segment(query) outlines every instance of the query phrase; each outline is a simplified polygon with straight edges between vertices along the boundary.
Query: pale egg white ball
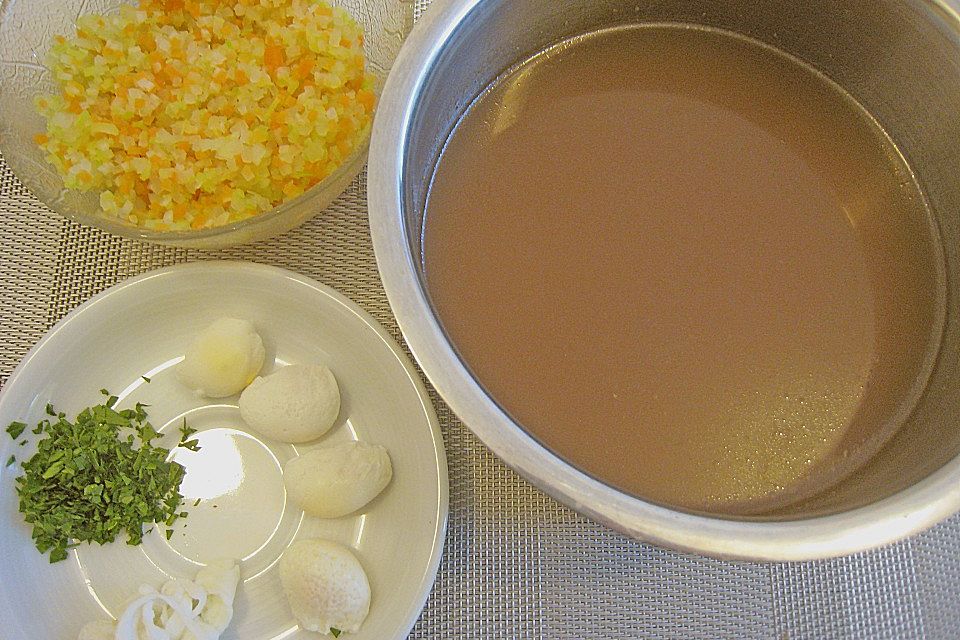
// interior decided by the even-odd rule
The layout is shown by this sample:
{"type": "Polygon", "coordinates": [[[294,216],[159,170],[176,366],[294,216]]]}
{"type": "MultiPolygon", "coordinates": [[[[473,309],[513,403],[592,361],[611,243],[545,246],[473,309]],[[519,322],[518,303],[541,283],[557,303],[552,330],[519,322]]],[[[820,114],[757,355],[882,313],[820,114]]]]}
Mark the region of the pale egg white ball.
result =
{"type": "Polygon", "coordinates": [[[293,364],[281,368],[268,376],[256,378],[241,394],[239,404],[241,417],[253,429],[264,436],[287,443],[301,443],[316,439],[326,433],[333,425],[339,413],[341,401],[337,381],[330,369],[321,364],[293,364]]]}
{"type": "Polygon", "coordinates": [[[245,388],[258,374],[263,364],[265,352],[262,340],[251,323],[243,319],[221,318],[212,323],[200,333],[186,351],[184,359],[176,366],[176,374],[183,384],[204,397],[219,398],[235,395],[245,388]]]}
{"type": "Polygon", "coordinates": [[[369,611],[371,592],[367,577],[359,561],[349,549],[337,543],[320,539],[304,539],[293,543],[284,553],[279,562],[280,579],[293,614],[304,630],[329,634],[332,627],[344,632],[354,633],[359,630],[369,611]]]}
{"type": "Polygon", "coordinates": [[[354,512],[364,507],[388,485],[392,477],[392,464],[387,450],[382,446],[353,441],[315,448],[288,462],[284,467],[284,481],[289,498],[308,514],[324,518],[337,518],[354,512]]]}

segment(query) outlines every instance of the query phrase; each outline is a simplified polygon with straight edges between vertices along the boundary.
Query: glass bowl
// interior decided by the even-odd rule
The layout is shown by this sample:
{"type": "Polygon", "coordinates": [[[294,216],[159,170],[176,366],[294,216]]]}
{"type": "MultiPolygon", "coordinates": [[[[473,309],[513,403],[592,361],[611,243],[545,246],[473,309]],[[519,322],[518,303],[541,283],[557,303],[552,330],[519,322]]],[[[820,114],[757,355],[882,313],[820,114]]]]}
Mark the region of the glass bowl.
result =
{"type": "MultiPolygon", "coordinates": [[[[58,173],[44,158],[44,154],[34,141],[34,136],[45,131],[45,123],[32,104],[35,96],[58,91],[44,62],[55,35],[73,36],[77,17],[87,14],[105,14],[116,12],[123,3],[118,0],[0,0],[0,153],[22,183],[50,209],[72,220],[122,236],[143,241],[191,248],[214,249],[266,239],[294,228],[323,210],[342,193],[365,165],[369,143],[369,135],[336,171],[302,194],[256,216],[234,223],[206,229],[183,231],[155,231],[101,215],[98,192],[82,192],[66,189],[58,173]]],[[[377,95],[413,22],[413,0],[330,0],[331,4],[341,6],[363,25],[368,70],[377,77],[376,91],[377,95]]]]}

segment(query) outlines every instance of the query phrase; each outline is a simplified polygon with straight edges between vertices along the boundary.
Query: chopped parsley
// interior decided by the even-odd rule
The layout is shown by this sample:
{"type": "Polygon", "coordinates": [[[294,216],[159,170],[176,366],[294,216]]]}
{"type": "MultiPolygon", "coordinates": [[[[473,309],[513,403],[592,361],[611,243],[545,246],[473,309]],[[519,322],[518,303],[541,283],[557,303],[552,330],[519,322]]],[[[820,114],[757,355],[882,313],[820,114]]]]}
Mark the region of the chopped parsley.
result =
{"type": "Polygon", "coordinates": [[[19,422],[13,422],[8,426],[6,430],[12,439],[17,439],[23,432],[27,426],[25,423],[19,422]]]}
{"type": "Polygon", "coordinates": [[[195,452],[200,450],[199,441],[196,439],[187,440],[191,436],[197,432],[197,430],[188,426],[186,422],[186,418],[183,418],[183,422],[180,428],[181,436],[179,446],[195,452]]]}
{"type": "MultiPolygon", "coordinates": [[[[152,443],[160,435],[148,421],[144,405],[138,403],[133,409],[115,410],[117,398],[102,390],[107,399],[105,403],[84,409],[72,422],[48,404],[46,413],[51,417],[43,420],[31,431],[40,436],[35,454],[22,464],[23,472],[16,480],[19,508],[28,524],[32,525],[32,536],[38,551],[49,554],[50,563],[66,559],[68,549],[81,542],[108,543],[124,532],[128,544],[135,545],[142,541],[144,524],[158,522],[172,525],[185,512],[177,512],[183,498],[178,489],[186,471],[179,463],[166,460],[170,450],[152,443]]],[[[183,425],[179,445],[196,451],[199,447],[197,440],[185,441],[194,431],[183,425]]],[[[26,428],[25,423],[14,422],[6,430],[15,440],[26,428]]]]}
{"type": "Polygon", "coordinates": [[[332,627],[330,629],[331,636],[332,634],[334,638],[338,638],[342,632],[339,629],[332,627]]]}

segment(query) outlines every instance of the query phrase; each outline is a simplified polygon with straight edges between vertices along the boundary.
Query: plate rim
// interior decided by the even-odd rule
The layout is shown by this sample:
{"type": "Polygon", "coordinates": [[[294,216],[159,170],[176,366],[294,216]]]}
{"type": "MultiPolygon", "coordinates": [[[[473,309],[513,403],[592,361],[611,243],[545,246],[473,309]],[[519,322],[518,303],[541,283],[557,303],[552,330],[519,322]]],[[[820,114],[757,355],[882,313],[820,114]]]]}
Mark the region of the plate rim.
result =
{"type": "MultiPolygon", "coordinates": [[[[430,560],[418,585],[414,600],[415,608],[399,625],[400,634],[395,636],[396,640],[406,639],[422,614],[436,581],[443,554],[449,518],[449,476],[445,445],[436,410],[424,383],[412,361],[399,344],[375,318],[351,299],[332,287],[307,276],[285,268],[253,261],[235,260],[205,260],[201,259],[153,269],[124,279],[95,294],[72,309],[46,331],[42,337],[32,346],[9,375],[0,393],[0,414],[10,400],[20,378],[41,349],[69,324],[107,298],[147,281],[165,277],[184,271],[214,271],[235,272],[239,269],[260,276],[266,275],[291,281],[306,287],[344,307],[367,327],[373,331],[402,367],[418,396],[434,445],[434,457],[437,463],[438,497],[435,514],[436,518],[431,545],[430,560]]],[[[8,617],[4,610],[0,608],[0,619],[8,617]]],[[[6,628],[7,624],[0,624],[0,628],[6,628]]]]}

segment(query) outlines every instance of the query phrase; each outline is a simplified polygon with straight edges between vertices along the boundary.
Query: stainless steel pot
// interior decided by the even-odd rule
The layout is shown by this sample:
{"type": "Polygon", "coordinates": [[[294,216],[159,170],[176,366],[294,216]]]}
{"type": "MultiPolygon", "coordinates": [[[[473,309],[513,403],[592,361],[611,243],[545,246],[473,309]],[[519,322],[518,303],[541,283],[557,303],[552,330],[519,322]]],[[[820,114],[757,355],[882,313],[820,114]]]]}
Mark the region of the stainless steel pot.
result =
{"type": "Polygon", "coordinates": [[[888,543],[916,532],[960,510],[960,138],[960,1],[924,0],[815,0],[797,3],[780,0],[594,0],[437,0],[414,30],[394,66],[383,93],[373,133],[368,178],[371,232],[383,283],[406,340],[419,363],[446,402],[495,454],[541,489],[580,512],[640,540],[713,556],[757,560],[801,560],[848,554],[888,543]],[[935,370],[921,401],[899,432],[867,465],[840,484],[784,513],[758,518],[705,517],[654,505],[606,486],[558,458],[535,441],[482,390],[446,338],[426,295],[420,255],[420,242],[426,192],[441,145],[471,100],[506,68],[562,39],[613,25],[643,22],[693,23],[734,31],[773,45],[810,63],[847,89],[883,124],[914,170],[935,212],[945,250],[948,304],[944,336],[935,370]]]}

